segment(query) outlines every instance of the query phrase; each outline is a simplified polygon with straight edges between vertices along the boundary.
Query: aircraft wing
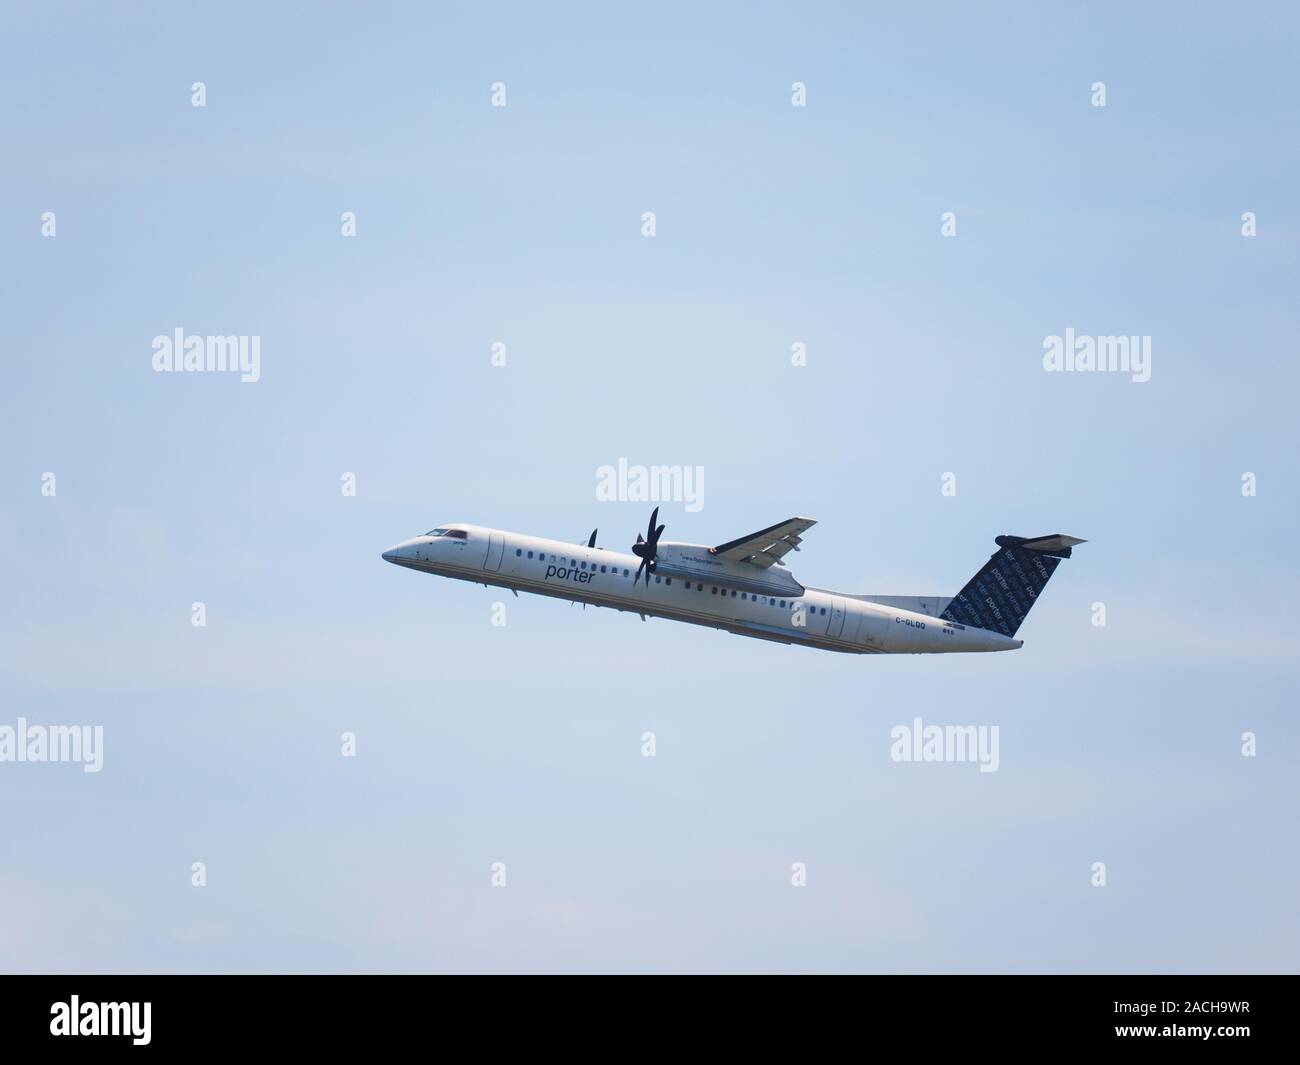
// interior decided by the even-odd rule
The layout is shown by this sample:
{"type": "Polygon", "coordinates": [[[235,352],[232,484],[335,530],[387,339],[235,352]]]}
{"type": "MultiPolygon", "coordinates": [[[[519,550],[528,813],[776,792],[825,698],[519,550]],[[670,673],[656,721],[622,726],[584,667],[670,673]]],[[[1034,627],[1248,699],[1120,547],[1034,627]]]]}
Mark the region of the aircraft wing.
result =
{"type": "Polygon", "coordinates": [[[729,560],[746,562],[763,569],[770,567],[802,542],[802,534],[817,523],[814,519],[795,517],[754,533],[711,548],[709,553],[729,560]]]}

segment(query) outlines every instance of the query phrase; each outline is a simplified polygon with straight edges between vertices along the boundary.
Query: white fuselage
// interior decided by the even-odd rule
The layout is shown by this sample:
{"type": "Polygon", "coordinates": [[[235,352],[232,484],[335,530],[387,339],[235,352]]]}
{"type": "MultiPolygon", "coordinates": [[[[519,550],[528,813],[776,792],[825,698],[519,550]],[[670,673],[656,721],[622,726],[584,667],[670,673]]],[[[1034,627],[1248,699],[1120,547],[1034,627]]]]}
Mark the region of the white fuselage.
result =
{"type": "MultiPolygon", "coordinates": [[[[641,560],[633,554],[460,523],[448,527],[449,535],[415,537],[386,550],[381,557],[400,566],[442,576],[717,628],[746,636],[849,653],[934,653],[1008,650],[1022,646],[1021,640],[838,592],[809,588],[792,593],[761,593],[713,580],[707,572],[693,578],[657,573],[633,583],[641,560]]],[[[781,565],[782,574],[794,589],[801,588],[781,565]]],[[[705,553],[709,548],[668,544],[705,553]]]]}

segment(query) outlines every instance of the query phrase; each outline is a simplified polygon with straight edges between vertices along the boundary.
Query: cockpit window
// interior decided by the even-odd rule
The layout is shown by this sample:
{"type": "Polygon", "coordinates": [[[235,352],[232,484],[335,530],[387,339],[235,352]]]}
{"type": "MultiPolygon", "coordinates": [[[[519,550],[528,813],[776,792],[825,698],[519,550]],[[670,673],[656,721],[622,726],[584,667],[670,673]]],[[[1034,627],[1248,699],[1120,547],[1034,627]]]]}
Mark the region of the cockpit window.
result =
{"type": "Polygon", "coordinates": [[[426,536],[435,537],[447,535],[448,530],[445,528],[436,528],[429,531],[425,534],[426,536]]]}
{"type": "Polygon", "coordinates": [[[467,539],[467,533],[463,530],[444,528],[435,528],[424,535],[431,537],[442,537],[460,539],[467,539]]]}

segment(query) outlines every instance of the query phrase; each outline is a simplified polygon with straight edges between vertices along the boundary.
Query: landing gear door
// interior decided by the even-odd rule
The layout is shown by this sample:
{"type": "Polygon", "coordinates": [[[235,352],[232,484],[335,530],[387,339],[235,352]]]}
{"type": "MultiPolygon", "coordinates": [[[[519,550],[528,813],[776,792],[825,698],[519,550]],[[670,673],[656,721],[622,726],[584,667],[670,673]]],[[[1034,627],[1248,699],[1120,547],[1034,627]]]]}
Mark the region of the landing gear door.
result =
{"type": "Polygon", "coordinates": [[[832,604],[831,615],[828,628],[827,635],[833,638],[839,637],[843,629],[845,617],[845,601],[839,598],[832,598],[832,604]]]}
{"type": "Polygon", "coordinates": [[[484,570],[499,571],[503,557],[504,543],[503,536],[498,533],[490,533],[487,553],[484,564],[484,570]]]}

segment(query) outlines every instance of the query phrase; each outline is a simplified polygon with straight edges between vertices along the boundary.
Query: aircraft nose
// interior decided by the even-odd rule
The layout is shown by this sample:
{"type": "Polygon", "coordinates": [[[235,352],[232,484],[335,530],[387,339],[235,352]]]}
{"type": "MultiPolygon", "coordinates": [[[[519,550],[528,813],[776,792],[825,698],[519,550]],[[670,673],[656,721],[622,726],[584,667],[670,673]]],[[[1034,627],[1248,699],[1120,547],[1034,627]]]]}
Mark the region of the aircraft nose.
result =
{"type": "Polygon", "coordinates": [[[381,557],[385,561],[401,565],[419,560],[418,548],[426,541],[419,537],[403,541],[382,552],[381,557]]]}

